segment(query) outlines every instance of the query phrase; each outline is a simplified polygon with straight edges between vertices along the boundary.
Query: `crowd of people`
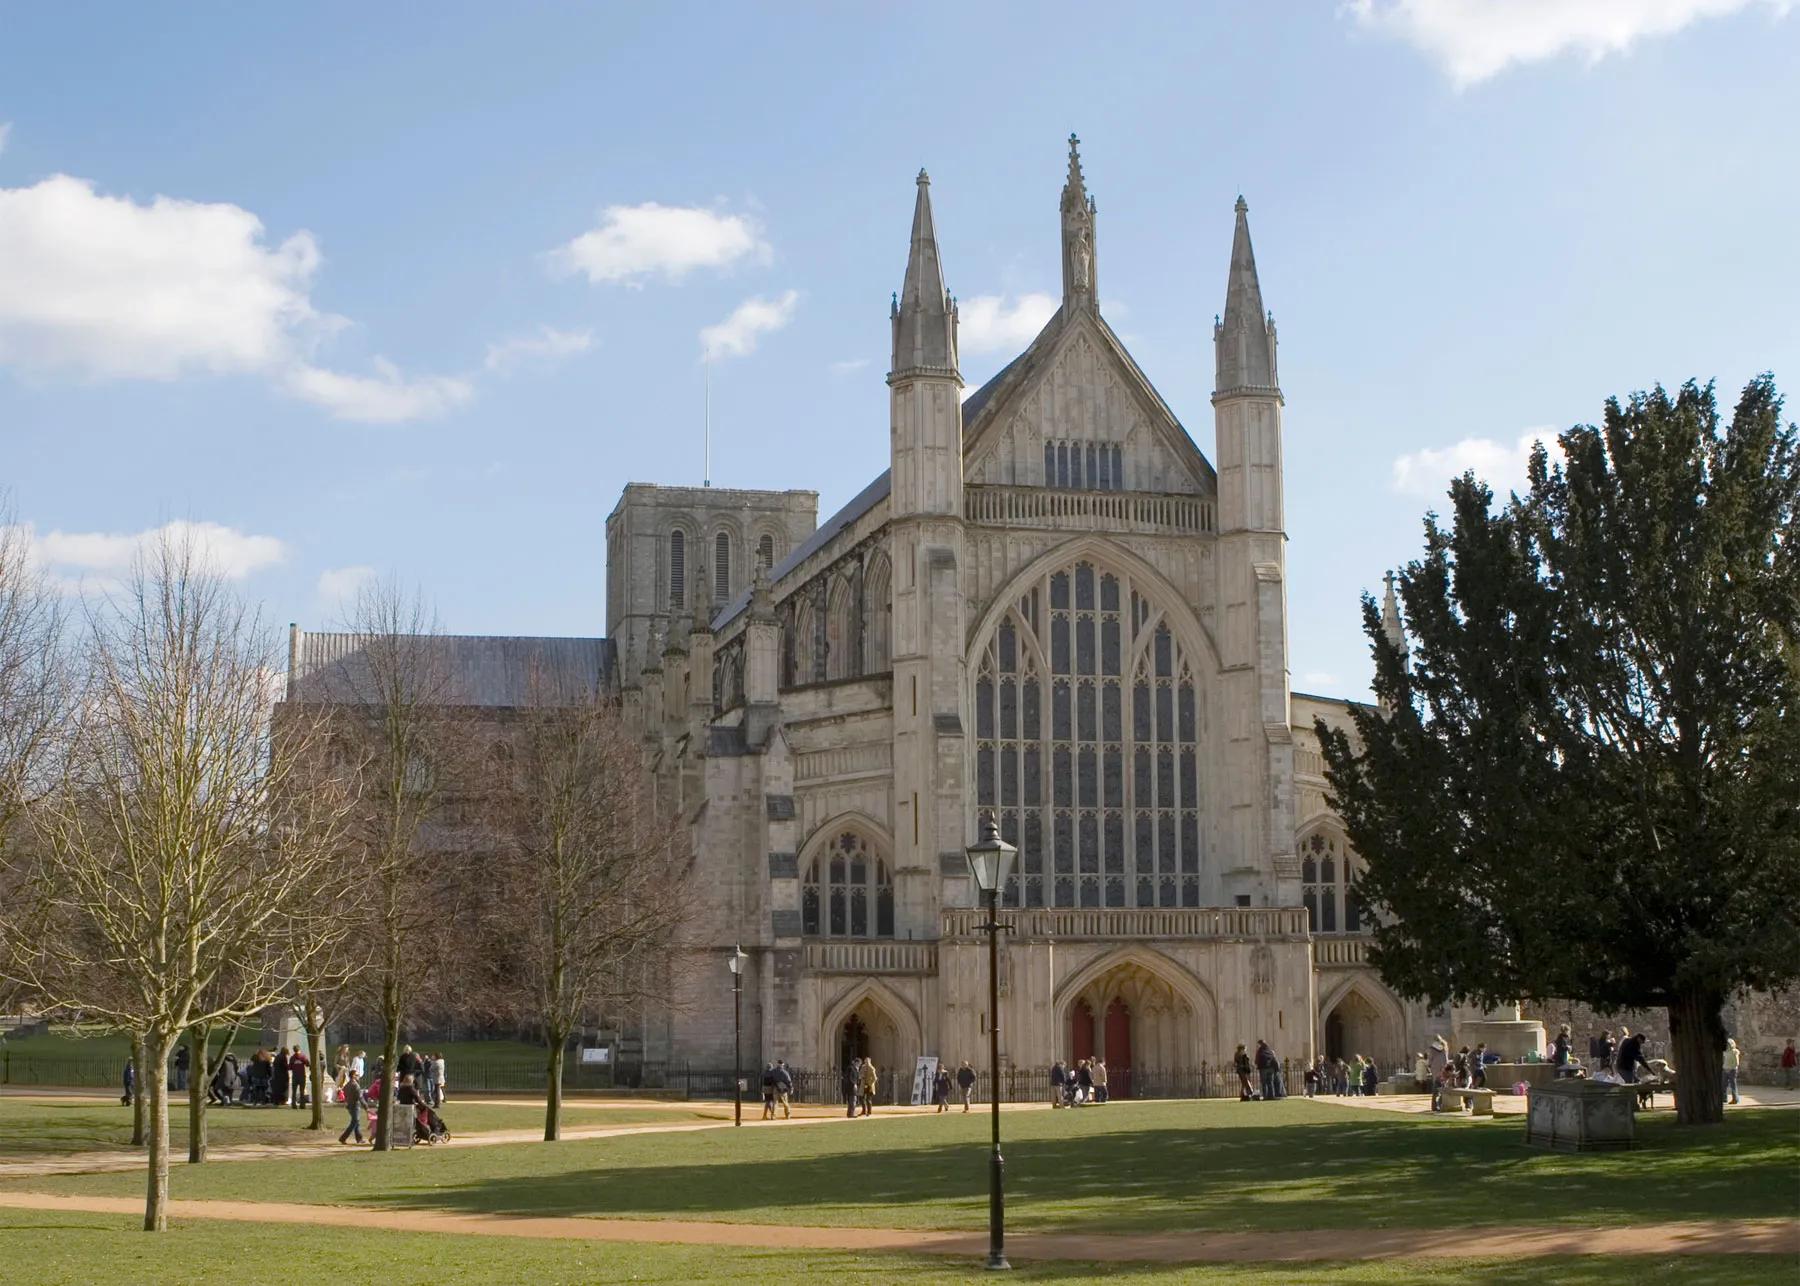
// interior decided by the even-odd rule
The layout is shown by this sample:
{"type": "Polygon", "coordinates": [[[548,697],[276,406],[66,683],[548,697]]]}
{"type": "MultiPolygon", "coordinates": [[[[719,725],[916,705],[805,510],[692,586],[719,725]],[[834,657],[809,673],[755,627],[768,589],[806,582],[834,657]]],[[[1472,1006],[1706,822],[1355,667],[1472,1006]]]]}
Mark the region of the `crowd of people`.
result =
{"type": "Polygon", "coordinates": [[[1374,1096],[1381,1077],[1374,1061],[1359,1054],[1346,1061],[1343,1057],[1331,1058],[1322,1055],[1302,1073],[1305,1097],[1334,1096],[1374,1096]]]}
{"type": "Polygon", "coordinates": [[[1102,1058],[1094,1057],[1074,1060],[1074,1067],[1069,1067],[1060,1059],[1053,1063],[1049,1075],[1052,1107],[1074,1107],[1105,1104],[1108,1100],[1108,1071],[1102,1058]]]}

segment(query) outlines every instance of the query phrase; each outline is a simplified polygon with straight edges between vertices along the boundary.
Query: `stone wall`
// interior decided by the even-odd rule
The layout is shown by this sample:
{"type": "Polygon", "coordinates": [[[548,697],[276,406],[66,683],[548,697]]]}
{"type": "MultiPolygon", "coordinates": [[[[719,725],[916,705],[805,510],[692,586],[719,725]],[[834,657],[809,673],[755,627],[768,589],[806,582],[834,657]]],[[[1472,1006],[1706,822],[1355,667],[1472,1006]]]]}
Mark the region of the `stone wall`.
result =
{"type": "MultiPolygon", "coordinates": [[[[1744,993],[1728,1002],[1723,1013],[1726,1034],[1736,1039],[1743,1054],[1741,1079],[1748,1083],[1769,1084],[1779,1082],[1778,1059],[1787,1039],[1800,1039],[1800,987],[1782,991],[1744,993]]],[[[1559,1000],[1544,1002],[1527,1002],[1522,1008],[1527,1017],[1541,1018],[1552,1041],[1560,1024],[1570,1024],[1576,1056],[1585,1056],[1589,1035],[1610,1029],[1616,1038],[1621,1025],[1647,1036],[1646,1057],[1674,1060],[1670,1045],[1667,1010],[1628,1010],[1607,1014],[1581,1002],[1559,1000]]]]}

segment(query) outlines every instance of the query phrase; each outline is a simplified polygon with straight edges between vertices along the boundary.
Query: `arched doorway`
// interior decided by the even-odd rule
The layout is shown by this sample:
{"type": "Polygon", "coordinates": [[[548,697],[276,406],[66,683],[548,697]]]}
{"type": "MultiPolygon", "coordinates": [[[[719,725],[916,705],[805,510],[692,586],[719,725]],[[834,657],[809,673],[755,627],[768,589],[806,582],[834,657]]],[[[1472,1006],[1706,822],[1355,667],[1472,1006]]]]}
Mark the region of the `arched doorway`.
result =
{"type": "Polygon", "coordinates": [[[914,1062],[919,1052],[914,1028],[873,994],[865,994],[846,1012],[834,1020],[827,1030],[827,1048],[837,1059],[836,1068],[840,1069],[854,1058],[872,1059],[879,1074],[885,1079],[890,1072],[910,1080],[914,1062]]]}
{"type": "Polygon", "coordinates": [[[1178,1075],[1191,1071],[1198,1061],[1200,1021],[1186,995],[1147,964],[1138,960],[1125,960],[1088,981],[1067,1005],[1066,1045],[1071,1058],[1100,1057],[1106,1065],[1111,1098],[1155,1096],[1173,1092],[1178,1075]]]}
{"type": "Polygon", "coordinates": [[[1402,1047],[1403,1030],[1397,1017],[1364,993],[1360,986],[1351,986],[1327,1010],[1323,1026],[1324,1052],[1329,1058],[1350,1060],[1358,1056],[1374,1060],[1382,1069],[1396,1067],[1405,1063],[1405,1052],[1402,1047]]]}

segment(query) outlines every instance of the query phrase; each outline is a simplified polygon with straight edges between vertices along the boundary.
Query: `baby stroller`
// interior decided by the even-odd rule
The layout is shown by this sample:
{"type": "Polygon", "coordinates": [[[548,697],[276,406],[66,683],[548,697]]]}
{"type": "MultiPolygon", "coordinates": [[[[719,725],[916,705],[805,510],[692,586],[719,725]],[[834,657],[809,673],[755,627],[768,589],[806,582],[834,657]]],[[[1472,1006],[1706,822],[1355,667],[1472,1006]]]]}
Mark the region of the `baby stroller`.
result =
{"type": "Polygon", "coordinates": [[[450,1141],[451,1133],[438,1112],[427,1106],[422,1101],[414,1104],[414,1138],[416,1143],[430,1145],[450,1141]]]}

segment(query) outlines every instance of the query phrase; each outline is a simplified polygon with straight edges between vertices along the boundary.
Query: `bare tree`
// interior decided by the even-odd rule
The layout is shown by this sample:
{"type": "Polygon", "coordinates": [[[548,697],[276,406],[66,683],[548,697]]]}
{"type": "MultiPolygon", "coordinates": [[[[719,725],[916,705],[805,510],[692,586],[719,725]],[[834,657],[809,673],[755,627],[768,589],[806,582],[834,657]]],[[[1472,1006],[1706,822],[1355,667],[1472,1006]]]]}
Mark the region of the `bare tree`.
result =
{"type": "Polygon", "coordinates": [[[339,725],[351,740],[362,787],[353,833],[363,877],[359,931],[366,934],[373,958],[370,974],[380,991],[373,1007],[385,1026],[375,1150],[389,1150],[402,1025],[421,972],[419,947],[431,941],[447,920],[440,887],[427,878],[430,825],[445,796],[456,786],[458,757],[450,715],[452,678],[436,622],[420,596],[387,581],[366,588],[359,596],[350,627],[358,645],[336,663],[325,687],[337,696],[339,725]]]}
{"type": "Polygon", "coordinates": [[[238,601],[189,542],[166,540],[144,551],[121,593],[89,614],[83,673],[66,762],[56,785],[30,812],[40,839],[23,904],[6,907],[4,972],[55,1006],[77,1007],[120,1029],[142,1034],[138,1073],[150,1109],[146,1230],[165,1228],[169,1161],[167,1065],[175,1043],[188,1029],[254,1015],[286,994],[293,964],[328,946],[340,927],[313,916],[315,887],[340,875],[346,801],[328,791],[293,789],[312,733],[297,725],[278,741],[268,735],[274,652],[255,614],[238,601]]]}
{"type": "Polygon", "coordinates": [[[490,957],[503,962],[523,1014],[541,1026],[547,1052],[546,1142],[560,1137],[564,1048],[582,1024],[604,1011],[648,1002],[643,980],[659,973],[643,965],[667,958],[692,903],[683,893],[690,866],[685,829],[678,816],[660,810],[639,742],[618,707],[599,691],[573,700],[533,676],[530,702],[516,721],[519,752],[510,793],[510,838],[487,918],[499,930],[490,957]]]}

